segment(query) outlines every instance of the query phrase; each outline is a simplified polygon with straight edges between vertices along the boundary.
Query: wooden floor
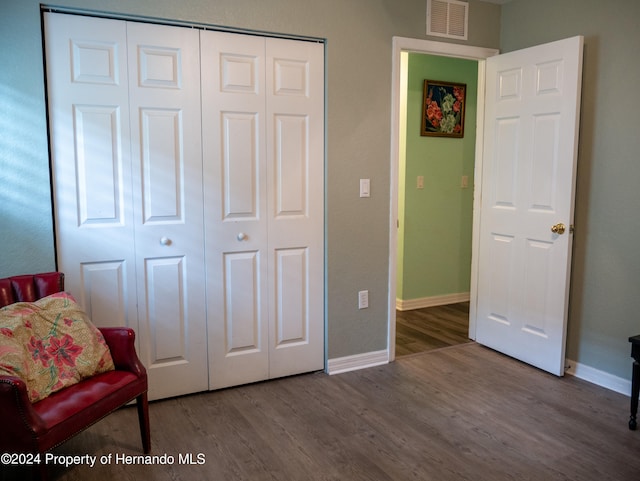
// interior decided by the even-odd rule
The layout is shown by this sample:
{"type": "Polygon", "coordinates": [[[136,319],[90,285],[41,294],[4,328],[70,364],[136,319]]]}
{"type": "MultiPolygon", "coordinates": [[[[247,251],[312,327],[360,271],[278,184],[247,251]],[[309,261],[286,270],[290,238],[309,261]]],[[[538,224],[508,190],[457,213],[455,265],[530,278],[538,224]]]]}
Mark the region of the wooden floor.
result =
{"type": "Polygon", "coordinates": [[[468,334],[469,328],[469,302],[453,304],[405,311],[396,311],[396,356],[398,357],[469,342],[468,334]]]}
{"type": "MultiPolygon", "coordinates": [[[[122,409],[55,450],[55,454],[111,456],[111,463],[89,466],[51,467],[52,480],[156,480],[161,481],[200,480],[343,481],[347,480],[502,481],[637,481],[640,477],[640,431],[628,431],[629,398],[573,377],[557,378],[473,343],[469,343],[402,358],[387,365],[331,376],[317,373],[150,403],[153,454],[174,456],[171,465],[116,465],[115,456],[142,454],[134,408],[122,409]],[[179,454],[201,455],[202,465],[180,464],[179,454]]],[[[3,472],[2,479],[23,479],[24,473],[3,472]]]]}

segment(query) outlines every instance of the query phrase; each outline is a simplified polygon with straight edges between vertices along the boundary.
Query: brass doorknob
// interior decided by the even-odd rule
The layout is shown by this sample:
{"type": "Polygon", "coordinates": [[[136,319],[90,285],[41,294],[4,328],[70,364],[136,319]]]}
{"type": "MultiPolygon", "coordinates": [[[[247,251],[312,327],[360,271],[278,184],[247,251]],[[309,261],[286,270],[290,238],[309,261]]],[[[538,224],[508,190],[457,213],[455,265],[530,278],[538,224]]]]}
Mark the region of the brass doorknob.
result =
{"type": "Polygon", "coordinates": [[[565,233],[566,229],[566,227],[563,223],[559,223],[551,227],[551,231],[555,234],[561,235],[565,233]]]}

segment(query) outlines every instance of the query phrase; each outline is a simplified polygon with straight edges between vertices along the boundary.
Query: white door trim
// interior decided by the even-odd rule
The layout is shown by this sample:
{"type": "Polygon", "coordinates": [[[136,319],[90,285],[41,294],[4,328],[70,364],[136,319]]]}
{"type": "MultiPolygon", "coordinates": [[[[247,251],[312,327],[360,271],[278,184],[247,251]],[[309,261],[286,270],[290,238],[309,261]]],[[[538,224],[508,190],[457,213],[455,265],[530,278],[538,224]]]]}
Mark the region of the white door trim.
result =
{"type": "Polygon", "coordinates": [[[418,53],[466,59],[478,60],[478,93],[477,120],[473,220],[472,259],[471,274],[469,338],[475,339],[475,306],[477,290],[476,280],[477,276],[477,255],[479,243],[478,237],[480,218],[481,180],[482,164],[485,78],[485,59],[500,53],[495,49],[400,37],[393,37],[392,56],[392,82],[390,180],[390,217],[388,301],[388,345],[389,361],[395,360],[395,346],[396,326],[395,315],[396,299],[398,200],[398,180],[401,140],[400,118],[401,106],[401,54],[405,52],[418,53]]]}

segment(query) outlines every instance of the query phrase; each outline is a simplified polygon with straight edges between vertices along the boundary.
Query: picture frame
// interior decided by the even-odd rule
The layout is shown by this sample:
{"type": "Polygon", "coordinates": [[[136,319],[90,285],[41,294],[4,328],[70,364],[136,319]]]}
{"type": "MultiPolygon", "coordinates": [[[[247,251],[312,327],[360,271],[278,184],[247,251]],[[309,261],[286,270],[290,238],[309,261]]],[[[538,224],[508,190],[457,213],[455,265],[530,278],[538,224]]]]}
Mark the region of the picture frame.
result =
{"type": "Polygon", "coordinates": [[[464,137],[464,127],[466,99],[466,84],[432,80],[424,80],[421,128],[420,136],[429,136],[459,138],[464,137]]]}

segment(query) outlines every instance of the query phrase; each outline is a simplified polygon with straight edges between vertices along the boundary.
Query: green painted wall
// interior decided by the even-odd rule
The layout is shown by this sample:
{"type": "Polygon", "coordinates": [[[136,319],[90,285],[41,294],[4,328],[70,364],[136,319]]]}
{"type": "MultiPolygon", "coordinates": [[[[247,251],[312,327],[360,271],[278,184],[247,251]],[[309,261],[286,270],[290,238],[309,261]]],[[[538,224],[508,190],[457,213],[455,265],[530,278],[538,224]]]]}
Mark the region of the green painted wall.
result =
{"type": "Polygon", "coordinates": [[[410,53],[408,62],[406,156],[401,175],[399,211],[400,215],[397,299],[406,300],[470,292],[471,244],[473,209],[473,179],[475,158],[477,86],[478,66],[476,61],[410,53]],[[467,89],[464,138],[425,137],[420,135],[423,94],[423,83],[425,79],[446,81],[467,84],[467,89]],[[417,176],[424,176],[424,189],[417,189],[417,176]],[[468,176],[468,188],[461,188],[462,176],[468,176]]]}
{"type": "Polygon", "coordinates": [[[640,3],[635,0],[536,0],[515,0],[503,7],[501,38],[501,50],[509,51],[577,35],[585,36],[582,100],[578,162],[574,245],[568,333],[567,357],[580,363],[625,379],[631,379],[631,366],[629,336],[640,334],[640,189],[640,137],[637,133],[637,113],[640,109],[640,91],[634,87],[640,77],[640,64],[637,60],[640,43],[640,3]]]}
{"type": "MultiPolygon", "coordinates": [[[[422,0],[84,0],[56,0],[51,4],[107,12],[205,23],[246,29],[326,38],[327,127],[326,176],[326,303],[328,358],[333,358],[386,349],[388,328],[391,101],[392,36],[425,38],[426,1],[422,0]],[[370,178],[372,196],[367,199],[358,198],[359,178],[370,178]],[[369,289],[370,308],[357,309],[357,291],[369,289]]],[[[0,0],[0,166],[0,276],[54,269],[55,261],[49,173],[45,97],[39,0],[0,0]]],[[[500,9],[498,5],[470,0],[469,44],[494,48],[499,46],[500,9]]]]}

